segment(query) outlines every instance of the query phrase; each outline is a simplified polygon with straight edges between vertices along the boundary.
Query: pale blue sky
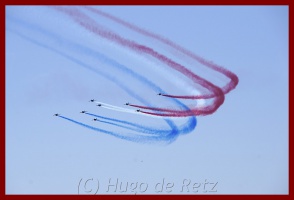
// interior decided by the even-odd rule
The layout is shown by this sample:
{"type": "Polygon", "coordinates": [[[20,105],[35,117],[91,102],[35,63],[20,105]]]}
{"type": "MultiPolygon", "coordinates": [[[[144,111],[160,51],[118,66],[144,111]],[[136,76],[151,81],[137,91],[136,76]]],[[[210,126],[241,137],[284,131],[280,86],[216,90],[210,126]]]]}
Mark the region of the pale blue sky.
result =
{"type": "MultiPolygon", "coordinates": [[[[138,7],[126,6],[98,7],[102,10],[167,38],[203,57],[216,63],[237,74],[240,81],[236,89],[227,95],[224,103],[214,114],[197,118],[197,126],[189,134],[181,135],[169,145],[145,144],[131,142],[85,128],[51,115],[58,113],[75,120],[103,129],[123,134],[129,132],[121,128],[97,122],[91,121],[92,117],[80,114],[83,109],[102,116],[124,120],[160,129],[168,129],[169,125],[161,119],[146,117],[99,108],[87,101],[94,98],[100,101],[120,106],[127,102],[139,103],[139,100],[131,96],[111,81],[84,67],[90,66],[120,80],[145,100],[154,104],[174,106],[175,102],[165,100],[145,85],[125,73],[97,60],[87,51],[78,47],[77,45],[102,53],[142,74],[165,90],[180,93],[188,88],[177,87],[175,79],[170,80],[171,74],[165,74],[166,70],[158,71],[150,66],[148,59],[143,58],[95,36],[76,24],[67,16],[50,8],[38,7],[8,6],[6,10],[6,194],[77,194],[79,181],[83,182],[88,179],[98,179],[100,184],[98,194],[107,193],[108,181],[118,179],[124,182],[143,182],[149,184],[146,193],[156,193],[154,186],[163,179],[174,184],[171,193],[194,193],[186,190],[181,192],[184,179],[188,179],[192,182],[203,182],[217,183],[216,188],[218,194],[288,194],[288,6],[267,6],[263,7],[207,6],[138,7]]],[[[152,40],[147,39],[103,18],[89,14],[100,24],[130,39],[154,47],[170,56],[174,55],[152,40]]],[[[177,126],[191,126],[191,119],[173,120],[177,126]]],[[[86,187],[96,189],[93,180],[86,187]]],[[[200,186],[198,194],[205,193],[200,186]]]]}

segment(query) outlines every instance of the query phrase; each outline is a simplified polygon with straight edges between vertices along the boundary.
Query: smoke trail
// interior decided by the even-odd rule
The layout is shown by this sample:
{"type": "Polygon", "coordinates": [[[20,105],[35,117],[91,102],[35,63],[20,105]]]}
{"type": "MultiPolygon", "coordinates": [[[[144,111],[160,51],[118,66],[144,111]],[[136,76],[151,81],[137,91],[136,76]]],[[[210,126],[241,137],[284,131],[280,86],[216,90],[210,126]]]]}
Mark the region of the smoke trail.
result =
{"type": "MultiPolygon", "coordinates": [[[[160,87],[159,87],[150,81],[145,77],[135,72],[121,64],[113,60],[98,52],[84,46],[71,42],[52,33],[39,27],[36,27],[33,25],[18,19],[15,19],[11,17],[7,17],[7,19],[8,19],[19,24],[20,25],[24,26],[26,28],[39,32],[44,35],[56,41],[56,43],[61,43],[64,45],[62,46],[67,46],[71,49],[73,49],[88,56],[92,56],[114,68],[118,69],[125,73],[129,74],[139,81],[143,82],[145,84],[157,92],[165,93],[164,92],[160,87]]],[[[189,109],[189,108],[179,101],[175,99],[171,99],[171,101],[175,102],[177,105],[185,109],[189,109]]],[[[142,97],[136,96],[135,98],[142,102],[144,101],[142,97]]]]}
{"type": "MultiPolygon", "coordinates": [[[[195,74],[183,66],[177,63],[163,55],[155,51],[151,48],[136,43],[132,41],[127,40],[116,34],[109,31],[105,31],[100,28],[95,22],[94,24],[92,19],[86,15],[80,12],[79,10],[70,8],[61,8],[59,7],[55,9],[68,15],[77,23],[89,31],[101,37],[105,38],[109,40],[117,43],[123,46],[131,49],[138,53],[144,53],[151,56],[155,58],[183,74],[197,84],[198,84],[212,92],[216,97],[213,101],[213,104],[205,107],[201,109],[196,108],[185,112],[178,112],[178,110],[173,110],[173,112],[177,112],[177,114],[173,114],[175,113],[161,115],[157,113],[153,113],[158,116],[162,116],[175,117],[173,116],[182,117],[196,115],[206,115],[214,113],[223,103],[225,98],[223,92],[220,88],[208,81],[195,74]]],[[[199,96],[185,96],[186,99],[197,99],[199,96]]]]}
{"type": "Polygon", "coordinates": [[[121,107],[115,106],[101,102],[97,101],[93,101],[96,103],[97,103],[97,105],[104,108],[118,111],[123,112],[134,113],[135,111],[135,110],[123,108],[121,107]]]}
{"type": "Polygon", "coordinates": [[[206,108],[203,108],[203,110],[200,106],[197,110],[198,112],[194,111],[197,109],[193,110],[192,108],[189,112],[189,110],[177,110],[177,111],[170,109],[164,108],[160,108],[143,106],[132,104],[130,104],[130,106],[138,108],[152,110],[157,111],[156,113],[148,112],[141,110],[139,111],[142,113],[143,113],[155,116],[168,117],[185,117],[189,116],[194,115],[194,114],[199,116],[208,115],[210,111],[207,111],[206,108]],[[157,113],[160,112],[167,112],[166,114],[162,113],[157,113]]]}
{"type": "MultiPolygon", "coordinates": [[[[99,59],[111,66],[116,67],[120,69],[126,73],[133,75],[136,79],[142,82],[157,91],[162,91],[160,88],[141,75],[137,74],[124,66],[119,64],[112,60],[90,49],[73,43],[69,44],[66,40],[58,38],[57,36],[51,33],[45,31],[38,27],[37,28],[30,24],[26,23],[27,28],[40,32],[49,37],[57,41],[61,41],[66,44],[70,47],[74,47],[76,50],[78,49],[82,52],[88,55],[94,56],[99,59]]],[[[18,35],[23,38],[33,43],[42,47],[50,50],[58,54],[63,56],[68,59],[91,71],[96,73],[112,81],[115,81],[116,84],[135,98],[139,99],[141,102],[145,102],[142,99],[132,93],[122,83],[117,81],[114,77],[107,74],[102,71],[97,70],[78,60],[60,51],[46,45],[40,43],[20,33],[13,31],[18,35]]],[[[170,135],[168,140],[172,141],[172,138],[176,138],[178,134],[185,134],[191,132],[196,126],[196,121],[195,117],[190,117],[186,125],[181,127],[180,131],[171,121],[165,120],[171,128],[170,135]]],[[[186,106],[177,100],[171,99],[178,105],[182,107],[187,108],[186,106]]],[[[18,23],[23,23],[25,22],[18,21],[18,23]]]]}
{"type": "MultiPolygon", "coordinates": [[[[36,44],[52,51],[60,55],[61,55],[75,63],[86,68],[87,69],[91,70],[91,71],[103,76],[104,77],[114,82],[120,87],[126,91],[132,96],[136,96],[137,95],[133,94],[131,90],[126,87],[123,83],[119,81],[113,76],[111,76],[107,74],[102,71],[97,70],[79,60],[76,59],[68,55],[63,53],[60,51],[43,44],[40,43],[25,36],[18,32],[14,31],[14,33],[25,39],[30,41],[36,44]]],[[[177,131],[176,134],[180,134],[179,133],[175,125],[169,120],[165,119],[165,120],[172,129],[173,130],[177,131]]],[[[192,122],[188,125],[196,126],[197,125],[193,123],[193,119],[192,122]]],[[[173,133],[173,131],[170,132],[173,133]]]]}
{"type": "Polygon", "coordinates": [[[140,114],[143,115],[140,113],[136,112],[136,110],[126,109],[118,107],[113,106],[109,106],[101,104],[99,106],[103,108],[112,110],[126,113],[136,114],[140,114]]]}
{"type": "Polygon", "coordinates": [[[97,101],[93,101],[96,103],[101,107],[107,109],[116,111],[121,112],[135,114],[143,116],[151,117],[156,118],[161,118],[161,119],[164,117],[151,115],[146,115],[142,113],[141,112],[140,110],[136,110],[128,109],[116,106],[115,106],[101,102],[97,101]]]}
{"type": "MultiPolygon", "coordinates": [[[[106,13],[96,8],[84,6],[84,8],[92,12],[111,20],[130,29],[147,37],[152,38],[186,55],[204,65],[224,75],[230,79],[229,83],[226,84],[222,89],[223,93],[226,94],[228,93],[236,87],[239,81],[238,77],[233,73],[226,69],[222,67],[212,63],[199,56],[179,45],[168,39],[144,29],[141,28],[135,25],[125,21],[108,13],[106,13]]],[[[216,97],[213,95],[215,94],[208,94],[203,96],[199,95],[198,98],[205,99],[216,97]]],[[[164,96],[177,98],[181,98],[181,96],[169,95],[162,95],[164,96]]]]}
{"type": "Polygon", "coordinates": [[[144,133],[155,134],[163,134],[161,135],[169,134],[170,132],[170,130],[165,130],[155,129],[150,127],[144,126],[134,123],[122,120],[114,119],[115,118],[110,118],[102,116],[101,116],[87,112],[85,114],[95,117],[107,120],[112,121],[123,124],[134,127],[138,130],[143,131],[147,131],[144,133]]]}
{"type": "MultiPolygon", "coordinates": [[[[119,124],[106,121],[97,119],[96,121],[107,124],[122,128],[129,130],[130,130],[143,133],[146,134],[150,134],[150,132],[148,130],[144,129],[133,128],[128,126],[121,125],[119,124]]],[[[158,136],[160,132],[158,130],[157,132],[158,136]]]]}
{"type": "Polygon", "coordinates": [[[115,132],[108,131],[91,126],[75,120],[69,118],[64,116],[59,115],[58,117],[64,119],[81,126],[95,131],[110,135],[114,136],[118,138],[134,142],[143,143],[148,143],[161,142],[164,144],[168,144],[175,140],[175,138],[170,138],[170,134],[169,136],[163,136],[159,135],[149,136],[138,135],[128,136],[123,135],[114,133],[115,132]]]}

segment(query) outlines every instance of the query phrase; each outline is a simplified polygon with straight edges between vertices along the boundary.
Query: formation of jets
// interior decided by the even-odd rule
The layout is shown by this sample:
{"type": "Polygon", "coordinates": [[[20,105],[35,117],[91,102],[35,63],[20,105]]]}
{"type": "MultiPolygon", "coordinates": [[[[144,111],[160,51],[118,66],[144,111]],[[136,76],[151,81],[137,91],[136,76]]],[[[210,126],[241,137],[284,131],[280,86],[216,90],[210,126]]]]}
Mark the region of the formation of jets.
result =
{"type": "MultiPolygon", "coordinates": [[[[94,99],[92,99],[88,102],[94,102],[97,100],[94,99]]],[[[95,118],[94,117],[93,121],[99,121],[99,119],[95,118]]],[[[59,116],[61,115],[57,113],[52,116],[59,116]]],[[[88,112],[84,110],[79,113],[84,113],[88,112]]],[[[128,102],[123,105],[130,105],[130,103],[128,102]]],[[[141,110],[139,109],[137,109],[136,112],[141,112],[141,110]]],[[[102,104],[97,104],[97,106],[102,106],[102,104]]],[[[158,93],[158,95],[163,95],[160,93],[158,93]]]]}

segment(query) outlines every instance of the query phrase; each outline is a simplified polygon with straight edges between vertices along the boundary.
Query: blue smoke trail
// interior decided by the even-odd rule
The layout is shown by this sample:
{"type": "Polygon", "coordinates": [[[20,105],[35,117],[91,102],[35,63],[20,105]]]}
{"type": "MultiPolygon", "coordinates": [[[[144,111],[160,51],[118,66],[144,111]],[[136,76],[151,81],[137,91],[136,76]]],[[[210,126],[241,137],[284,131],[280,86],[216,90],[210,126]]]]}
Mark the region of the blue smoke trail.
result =
{"type": "MultiPolygon", "coordinates": [[[[136,137],[135,135],[132,141],[131,137],[119,137],[119,134],[116,134],[112,132],[101,129],[96,128],[82,123],[68,118],[65,118],[68,120],[75,123],[95,131],[101,132],[115,136],[119,138],[124,139],[135,142],[144,142],[146,143],[147,142],[143,140],[144,138],[152,141],[156,141],[161,139],[158,136],[154,136],[154,139],[158,139],[156,140],[151,140],[152,138],[153,137],[136,137]]],[[[96,70],[82,62],[63,53],[59,51],[30,39],[20,33],[14,32],[16,34],[36,44],[59,54],[80,65],[85,67],[90,70],[94,72],[98,72],[96,70]]],[[[175,140],[178,135],[177,132],[178,132],[177,127],[173,126],[172,126],[172,130],[169,130],[169,135],[164,139],[169,143],[175,140]]],[[[107,74],[101,73],[101,75],[110,79],[114,81],[115,83],[116,79],[114,77],[112,78],[107,74]]],[[[124,89],[125,87],[122,85],[119,86],[124,89]]],[[[173,124],[173,123],[169,123],[169,125],[174,125],[173,124]]]]}
{"type": "MultiPolygon", "coordinates": [[[[165,134],[169,134],[170,132],[171,131],[167,130],[154,129],[150,127],[144,126],[134,123],[122,120],[115,119],[101,116],[87,112],[85,114],[96,117],[103,119],[120,123],[135,127],[136,128],[131,128],[127,126],[123,126],[127,128],[127,129],[134,130],[134,129],[138,131],[138,132],[142,132],[152,134],[160,134],[164,135],[165,134]]],[[[111,122],[108,122],[100,120],[100,121],[105,123],[109,123],[111,122]]],[[[110,124],[120,126],[117,124],[112,123],[110,124]]]]}
{"type": "MultiPolygon", "coordinates": [[[[162,132],[159,130],[150,131],[147,129],[134,128],[127,126],[114,123],[102,120],[98,120],[98,122],[99,122],[111,125],[118,127],[119,127],[130,130],[143,133],[148,134],[154,134],[158,135],[161,134],[162,136],[162,132]]],[[[169,131],[165,131],[169,133],[171,132],[169,131]]]]}
{"type": "MultiPolygon", "coordinates": [[[[73,43],[67,41],[41,28],[22,21],[14,19],[9,19],[15,22],[25,27],[25,28],[32,29],[38,32],[40,32],[44,35],[48,36],[59,42],[61,41],[72,49],[78,50],[85,54],[93,56],[98,59],[108,64],[113,67],[115,67],[121,70],[126,73],[130,74],[134,77],[140,81],[144,83],[153,89],[164,93],[164,91],[144,77],[134,72],[128,68],[105,56],[86,47],[73,43]]],[[[117,80],[115,76],[112,76],[94,68],[60,51],[46,45],[40,43],[16,31],[12,31],[21,37],[33,43],[55,52],[55,53],[59,54],[93,72],[97,73],[102,76],[114,82],[131,96],[137,99],[143,103],[148,105],[146,101],[139,96],[134,93],[121,82],[122,81],[117,80]]],[[[175,137],[179,134],[183,134],[191,132],[195,128],[197,123],[195,117],[190,117],[187,126],[183,126],[179,131],[174,123],[170,120],[166,119],[165,120],[169,125],[172,129],[170,132],[170,138],[175,137]]],[[[170,99],[175,102],[180,106],[189,109],[179,101],[175,99],[170,99]]]]}
{"type": "Polygon", "coordinates": [[[94,127],[83,123],[69,118],[64,116],[59,115],[58,117],[62,118],[69,121],[84,127],[95,131],[100,132],[117,137],[118,138],[134,142],[148,143],[153,142],[159,142],[161,141],[166,142],[166,138],[162,136],[158,135],[159,136],[144,136],[140,135],[132,136],[126,136],[109,131],[94,127]]]}

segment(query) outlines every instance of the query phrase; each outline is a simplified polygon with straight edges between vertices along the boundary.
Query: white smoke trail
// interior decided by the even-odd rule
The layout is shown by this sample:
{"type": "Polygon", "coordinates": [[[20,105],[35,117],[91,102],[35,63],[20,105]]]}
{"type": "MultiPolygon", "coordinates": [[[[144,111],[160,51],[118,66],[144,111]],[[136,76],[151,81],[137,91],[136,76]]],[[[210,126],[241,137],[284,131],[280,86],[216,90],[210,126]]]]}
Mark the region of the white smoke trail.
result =
{"type": "Polygon", "coordinates": [[[139,115],[146,116],[154,118],[158,118],[163,119],[161,118],[166,118],[166,117],[151,115],[142,113],[139,111],[140,112],[136,111],[141,109],[129,109],[116,106],[102,102],[96,101],[93,102],[97,104],[98,105],[102,105],[99,107],[102,107],[106,109],[114,110],[115,111],[128,113],[135,114],[139,115]]]}

